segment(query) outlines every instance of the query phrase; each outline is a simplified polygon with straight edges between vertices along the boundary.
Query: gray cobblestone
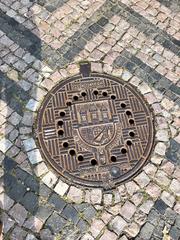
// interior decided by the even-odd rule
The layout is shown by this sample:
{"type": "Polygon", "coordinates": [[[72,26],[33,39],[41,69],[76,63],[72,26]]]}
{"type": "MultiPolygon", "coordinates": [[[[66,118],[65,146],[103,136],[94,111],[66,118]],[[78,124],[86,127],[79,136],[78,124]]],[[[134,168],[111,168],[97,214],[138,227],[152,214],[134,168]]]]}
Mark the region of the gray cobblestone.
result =
{"type": "Polygon", "coordinates": [[[17,203],[17,204],[13,206],[13,209],[12,207],[9,213],[15,220],[19,225],[20,226],[22,226],[27,216],[27,212],[23,206],[17,203]]]}
{"type": "Polygon", "coordinates": [[[66,223],[65,219],[64,219],[56,213],[55,214],[54,212],[48,220],[47,219],[46,226],[51,229],[52,232],[53,230],[53,233],[58,233],[62,230],[66,223]]]}

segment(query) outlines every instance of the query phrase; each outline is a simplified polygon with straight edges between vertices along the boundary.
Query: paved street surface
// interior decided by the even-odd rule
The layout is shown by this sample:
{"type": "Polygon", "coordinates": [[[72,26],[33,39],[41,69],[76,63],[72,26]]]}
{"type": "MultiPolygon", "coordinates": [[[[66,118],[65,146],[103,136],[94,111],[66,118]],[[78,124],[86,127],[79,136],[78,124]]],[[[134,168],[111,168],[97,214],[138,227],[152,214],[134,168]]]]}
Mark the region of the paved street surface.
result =
{"type": "Polygon", "coordinates": [[[0,171],[1,178],[0,193],[1,221],[3,222],[3,235],[5,240],[95,240],[125,240],[129,239],[142,240],[180,240],[180,110],[180,66],[179,62],[180,50],[180,7],[177,0],[45,0],[0,0],[0,162],[1,166],[0,171]],[[91,61],[92,71],[102,72],[111,74],[133,84],[146,98],[154,112],[156,133],[155,144],[150,160],[141,173],[130,181],[109,192],[104,192],[100,189],[91,189],[74,186],[60,178],[44,160],[39,151],[34,130],[34,124],[39,106],[47,93],[56,83],[67,77],[79,73],[79,67],[78,63],[83,60],[91,61]]]}

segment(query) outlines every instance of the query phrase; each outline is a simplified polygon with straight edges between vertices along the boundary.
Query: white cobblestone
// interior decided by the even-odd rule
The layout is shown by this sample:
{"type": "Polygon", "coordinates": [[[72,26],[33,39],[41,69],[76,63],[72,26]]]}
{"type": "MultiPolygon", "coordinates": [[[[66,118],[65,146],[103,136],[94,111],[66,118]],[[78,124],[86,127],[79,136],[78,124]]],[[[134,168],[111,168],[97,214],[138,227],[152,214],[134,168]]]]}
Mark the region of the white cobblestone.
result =
{"type": "Polygon", "coordinates": [[[74,202],[77,203],[81,203],[83,200],[83,191],[80,189],[73,186],[71,186],[67,195],[68,199],[69,199],[74,202]]]}
{"type": "Polygon", "coordinates": [[[58,193],[60,196],[64,196],[67,191],[69,187],[69,185],[64,182],[60,180],[59,180],[55,188],[54,187],[54,191],[58,193]]]}
{"type": "Polygon", "coordinates": [[[156,145],[155,149],[155,153],[160,154],[158,155],[164,156],[165,154],[166,149],[166,145],[164,143],[160,142],[156,145]]]}
{"type": "Polygon", "coordinates": [[[31,163],[31,164],[35,164],[39,163],[43,161],[40,153],[38,149],[34,149],[36,150],[29,151],[27,154],[29,159],[31,163]]]}
{"type": "Polygon", "coordinates": [[[40,102],[33,100],[35,99],[30,99],[26,106],[26,108],[34,112],[35,111],[37,110],[39,103],[40,102]]]}
{"type": "Polygon", "coordinates": [[[122,217],[118,216],[116,216],[109,224],[110,229],[116,233],[116,234],[120,235],[124,229],[127,225],[127,223],[122,217]]]}
{"type": "Polygon", "coordinates": [[[102,198],[102,190],[98,189],[93,189],[91,192],[91,202],[94,204],[101,204],[102,198]]]}
{"type": "Polygon", "coordinates": [[[162,195],[161,193],[161,198],[169,207],[173,207],[175,201],[175,197],[171,194],[165,191],[163,191],[162,195]]]}
{"type": "Polygon", "coordinates": [[[40,162],[34,169],[34,171],[37,177],[39,177],[43,175],[48,172],[48,169],[45,163],[44,162],[40,162]]]}
{"type": "Polygon", "coordinates": [[[180,195],[180,182],[178,180],[174,179],[173,179],[170,185],[170,189],[175,195],[179,197],[180,195]]]}
{"type": "Polygon", "coordinates": [[[47,186],[51,188],[52,187],[54,186],[57,181],[57,179],[56,175],[52,172],[49,171],[42,179],[42,180],[47,186]]]}
{"type": "Polygon", "coordinates": [[[11,149],[9,148],[13,145],[8,139],[4,138],[0,140],[0,152],[1,150],[4,154],[8,149],[11,149]]]}
{"type": "Polygon", "coordinates": [[[25,150],[28,151],[32,150],[36,148],[36,144],[33,138],[28,138],[30,139],[27,139],[23,141],[25,150]]]}

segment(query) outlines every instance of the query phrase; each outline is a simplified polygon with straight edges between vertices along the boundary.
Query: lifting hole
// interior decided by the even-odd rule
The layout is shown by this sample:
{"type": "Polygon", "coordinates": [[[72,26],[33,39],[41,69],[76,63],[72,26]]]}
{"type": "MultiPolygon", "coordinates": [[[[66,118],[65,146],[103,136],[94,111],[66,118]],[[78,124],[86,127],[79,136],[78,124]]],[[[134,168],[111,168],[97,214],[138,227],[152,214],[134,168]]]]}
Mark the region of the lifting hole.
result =
{"type": "Polygon", "coordinates": [[[91,160],[91,165],[95,166],[96,164],[97,166],[97,161],[94,159],[91,160]]]}
{"type": "Polygon", "coordinates": [[[126,111],[126,115],[130,116],[131,115],[132,115],[131,111],[127,110],[129,111],[126,111]]]}
{"type": "Polygon", "coordinates": [[[69,146],[68,142],[64,142],[63,145],[64,148],[67,148],[69,146]]]}
{"type": "Polygon", "coordinates": [[[86,92],[82,92],[81,94],[84,98],[87,94],[86,92]]]}
{"type": "Polygon", "coordinates": [[[65,133],[64,132],[61,128],[58,132],[58,135],[61,136],[65,133]]]}
{"type": "Polygon", "coordinates": [[[63,121],[61,120],[58,121],[58,126],[62,126],[63,125],[63,121]]]}
{"type": "Polygon", "coordinates": [[[95,90],[93,91],[94,95],[98,95],[98,90],[95,90]]]}
{"type": "Polygon", "coordinates": [[[67,101],[66,104],[67,106],[71,106],[72,105],[71,101],[67,101]]]}
{"type": "Polygon", "coordinates": [[[130,124],[134,124],[134,120],[132,119],[130,119],[129,122],[130,124]]]}
{"type": "Polygon", "coordinates": [[[132,130],[130,133],[129,131],[129,136],[134,137],[135,135],[135,134],[132,130]]]}
{"type": "Polygon", "coordinates": [[[75,96],[73,97],[74,101],[76,101],[80,98],[77,96],[75,96]]]}
{"type": "Polygon", "coordinates": [[[127,152],[128,151],[124,148],[122,148],[121,151],[122,154],[126,154],[127,152]]]}
{"type": "Polygon", "coordinates": [[[78,156],[78,161],[83,161],[84,159],[85,158],[81,155],[78,156]]]}
{"type": "Polygon", "coordinates": [[[102,92],[102,94],[105,98],[108,94],[107,92],[102,92]]]}
{"type": "Polygon", "coordinates": [[[76,154],[75,150],[73,149],[72,148],[69,152],[70,155],[73,156],[76,154]]]}
{"type": "Polygon", "coordinates": [[[65,112],[63,110],[61,113],[60,111],[60,116],[63,117],[65,116],[65,112]]]}
{"type": "Polygon", "coordinates": [[[132,144],[132,141],[131,140],[127,140],[126,144],[129,146],[133,145],[132,144]]]}
{"type": "Polygon", "coordinates": [[[116,162],[117,158],[116,160],[116,156],[111,156],[111,160],[112,162],[116,162]]]}
{"type": "Polygon", "coordinates": [[[121,107],[124,108],[126,107],[126,104],[125,103],[121,103],[121,107]]]}
{"type": "Polygon", "coordinates": [[[111,95],[111,99],[114,100],[116,99],[116,96],[115,95],[111,95]]]}

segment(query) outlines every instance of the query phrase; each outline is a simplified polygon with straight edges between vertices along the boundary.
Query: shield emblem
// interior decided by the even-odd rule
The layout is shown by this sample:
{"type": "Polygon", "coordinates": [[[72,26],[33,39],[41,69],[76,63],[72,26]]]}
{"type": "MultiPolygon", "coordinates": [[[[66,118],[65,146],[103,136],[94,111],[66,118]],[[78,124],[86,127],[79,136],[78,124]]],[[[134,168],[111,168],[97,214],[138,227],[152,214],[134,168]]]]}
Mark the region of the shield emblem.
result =
{"type": "Polygon", "coordinates": [[[76,104],[76,111],[77,115],[78,129],[77,129],[81,138],[85,143],[95,147],[98,146],[103,146],[110,142],[113,137],[115,133],[115,126],[113,122],[112,116],[109,110],[110,108],[109,103],[106,99],[106,101],[102,101],[92,102],[88,103],[76,104]]]}
{"type": "Polygon", "coordinates": [[[101,146],[105,145],[109,142],[110,142],[113,137],[114,133],[114,125],[111,123],[107,124],[101,125],[96,125],[87,127],[83,127],[79,128],[79,133],[82,139],[87,143],[94,146],[101,146]]]}

